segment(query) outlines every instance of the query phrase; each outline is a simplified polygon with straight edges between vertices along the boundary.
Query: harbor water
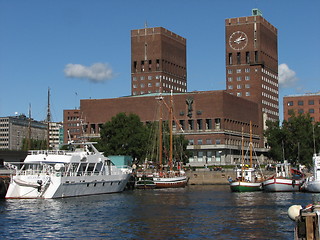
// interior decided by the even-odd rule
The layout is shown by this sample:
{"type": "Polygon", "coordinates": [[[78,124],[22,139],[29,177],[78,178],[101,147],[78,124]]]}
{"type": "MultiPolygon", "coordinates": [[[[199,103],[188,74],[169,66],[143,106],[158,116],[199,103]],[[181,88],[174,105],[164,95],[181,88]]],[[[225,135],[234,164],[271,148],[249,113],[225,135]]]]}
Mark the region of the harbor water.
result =
{"type": "Polygon", "coordinates": [[[293,239],[294,222],[287,217],[287,210],[291,205],[298,204],[303,206],[315,202],[320,194],[314,194],[297,192],[293,193],[273,193],[259,192],[237,193],[231,192],[228,185],[193,185],[178,189],[130,190],[121,193],[50,200],[38,199],[0,200],[0,212],[1,216],[0,233],[1,239],[149,239],[282,239],[293,239]]]}

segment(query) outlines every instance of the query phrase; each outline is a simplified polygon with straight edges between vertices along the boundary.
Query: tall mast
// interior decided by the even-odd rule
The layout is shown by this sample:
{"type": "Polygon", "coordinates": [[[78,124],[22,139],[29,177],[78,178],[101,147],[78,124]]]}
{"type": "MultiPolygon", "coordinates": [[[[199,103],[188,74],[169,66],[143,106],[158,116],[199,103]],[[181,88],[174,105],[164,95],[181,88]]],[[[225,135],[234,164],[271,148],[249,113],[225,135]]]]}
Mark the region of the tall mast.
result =
{"type": "Polygon", "coordinates": [[[250,120],[250,168],[252,168],[252,146],[253,148],[252,143],[252,123],[250,120]]]}
{"type": "Polygon", "coordinates": [[[241,147],[241,162],[242,160],[241,175],[243,181],[244,179],[244,174],[243,176],[244,170],[244,143],[243,130],[243,126],[242,128],[242,136],[241,141],[242,139],[241,144],[242,144],[241,147]]]}
{"type": "Polygon", "coordinates": [[[26,150],[30,150],[31,148],[31,103],[29,103],[29,114],[28,129],[28,138],[27,147],[28,149],[26,150]]]}
{"type": "Polygon", "coordinates": [[[50,89],[48,86],[48,92],[47,107],[47,116],[46,120],[47,124],[47,149],[49,150],[50,145],[49,140],[50,142],[50,126],[51,118],[50,103],[50,89]]]}
{"type": "Polygon", "coordinates": [[[173,132],[172,134],[173,128],[173,95],[171,90],[170,102],[169,115],[169,123],[170,139],[170,144],[169,161],[170,171],[174,170],[173,169],[173,163],[172,159],[173,157],[173,132]]]}
{"type": "Polygon", "coordinates": [[[163,167],[162,164],[162,147],[163,149],[162,143],[162,116],[163,118],[162,113],[162,104],[163,98],[160,94],[159,100],[160,100],[159,118],[159,160],[160,170],[160,174],[162,174],[163,167]]]}

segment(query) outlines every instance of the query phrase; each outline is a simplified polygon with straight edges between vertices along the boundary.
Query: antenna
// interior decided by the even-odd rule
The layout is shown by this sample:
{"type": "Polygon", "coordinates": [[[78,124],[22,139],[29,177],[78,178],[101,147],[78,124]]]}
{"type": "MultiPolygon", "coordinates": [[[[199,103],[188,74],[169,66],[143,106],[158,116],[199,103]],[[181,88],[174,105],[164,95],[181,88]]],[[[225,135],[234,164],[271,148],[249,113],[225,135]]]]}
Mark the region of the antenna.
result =
{"type": "Polygon", "coordinates": [[[51,122],[51,118],[50,103],[50,89],[48,86],[48,93],[47,108],[47,116],[46,120],[47,122],[51,122]]]}
{"type": "Polygon", "coordinates": [[[146,28],[148,28],[148,23],[146,19],[144,26],[146,28]]]}

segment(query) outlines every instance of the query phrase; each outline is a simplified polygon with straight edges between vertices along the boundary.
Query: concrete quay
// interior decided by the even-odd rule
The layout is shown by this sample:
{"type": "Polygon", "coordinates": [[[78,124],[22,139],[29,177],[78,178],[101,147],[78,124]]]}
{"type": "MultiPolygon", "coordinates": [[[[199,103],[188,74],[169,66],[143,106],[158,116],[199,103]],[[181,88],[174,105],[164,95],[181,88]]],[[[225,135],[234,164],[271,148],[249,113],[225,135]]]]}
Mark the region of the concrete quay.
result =
{"type": "Polygon", "coordinates": [[[233,177],[231,178],[235,179],[235,171],[232,169],[228,169],[221,171],[211,171],[208,169],[198,169],[195,171],[190,170],[186,171],[186,175],[190,178],[188,184],[191,185],[201,185],[228,184],[228,176],[233,177]]]}

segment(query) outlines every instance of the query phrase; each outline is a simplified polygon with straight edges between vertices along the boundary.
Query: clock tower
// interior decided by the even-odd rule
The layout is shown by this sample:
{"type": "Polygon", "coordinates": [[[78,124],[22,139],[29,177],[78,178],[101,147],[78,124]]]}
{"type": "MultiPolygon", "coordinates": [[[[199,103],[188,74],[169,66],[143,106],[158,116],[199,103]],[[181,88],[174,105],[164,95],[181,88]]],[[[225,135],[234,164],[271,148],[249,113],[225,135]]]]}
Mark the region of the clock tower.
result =
{"type": "Polygon", "coordinates": [[[225,21],[226,45],[226,88],[229,93],[239,97],[246,98],[259,104],[260,109],[263,122],[266,120],[272,120],[274,121],[279,119],[278,86],[278,62],[277,39],[277,29],[262,17],[261,11],[257,9],[252,9],[252,16],[226,19],[225,21]]]}

